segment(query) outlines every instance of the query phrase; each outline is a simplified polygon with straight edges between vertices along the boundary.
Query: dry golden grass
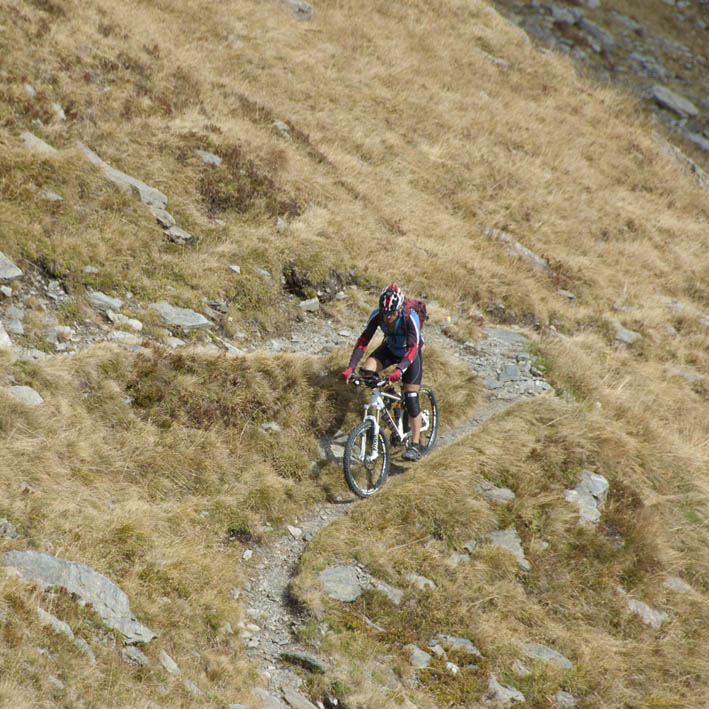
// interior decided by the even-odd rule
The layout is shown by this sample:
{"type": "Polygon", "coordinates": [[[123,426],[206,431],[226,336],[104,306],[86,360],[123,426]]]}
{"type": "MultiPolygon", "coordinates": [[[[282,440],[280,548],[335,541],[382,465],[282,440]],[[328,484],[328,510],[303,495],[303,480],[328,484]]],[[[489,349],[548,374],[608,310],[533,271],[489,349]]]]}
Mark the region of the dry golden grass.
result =
{"type": "MultiPolygon", "coordinates": [[[[0,248],[30,275],[35,268],[62,280],[78,304],[62,315],[70,322],[90,316],[81,296],[86,288],[198,308],[204,296],[229,301],[228,337],[240,330],[254,337],[286,331],[299,309],[279,291],[278,274],[291,260],[316,283],[331,269],[353,272],[364,286],[395,280],[434,301],[432,322],[452,312],[463,339],[479,336],[475,313],[502,302],[511,321],[556,327],[567,339],[535,337],[535,351],[560,395],[521,405],[449,449],[438,451],[322,535],[309,550],[295,588],[334,632],[320,639],[337,669],[315,689],[340,692],[352,706],[399,707],[407,694],[419,707],[470,706],[481,699],[489,670],[523,690],[530,706],[546,706],[561,685],[584,706],[705,706],[708,577],[707,556],[709,334],[700,314],[709,314],[709,197],[652,139],[654,126],[631,97],[580,76],[567,59],[539,51],[483,1],[319,3],[311,23],[296,23],[277,2],[86,3],[37,0],[0,7],[0,248]],[[383,689],[394,678],[412,673],[400,648],[441,631],[471,637],[486,659],[454,679],[435,663],[417,690],[383,689]],[[323,599],[312,574],[326,564],[354,559],[407,591],[407,605],[397,610],[372,593],[345,610],[323,599]],[[186,249],[170,244],[134,195],[119,191],[80,156],[80,140],[112,165],[165,192],[169,210],[199,241],[186,249]],[[579,529],[563,494],[583,467],[605,475],[612,484],[603,524],[618,529],[626,544],[618,550],[600,533],[579,529]],[[466,565],[449,568],[444,559],[468,540],[512,523],[518,528],[533,569],[524,576],[507,557],[480,548],[466,565]],[[549,643],[574,660],[568,673],[537,666],[526,680],[511,674],[519,640],[549,643]],[[501,228],[548,261],[555,276],[542,275],[482,233],[481,227],[501,228]],[[654,631],[626,612],[616,585],[670,614],[669,623],[654,631]],[[511,508],[492,508],[470,492],[480,476],[512,488],[518,496],[511,508]],[[61,151],[54,159],[32,155],[18,138],[29,129],[61,151]],[[644,336],[630,348],[617,347],[610,317],[644,336]],[[436,580],[435,595],[410,590],[405,576],[414,570],[436,580]],[[696,591],[680,597],[661,586],[667,573],[683,577],[696,591]],[[222,155],[219,169],[201,164],[196,147],[222,155]],[[39,196],[48,188],[65,200],[55,206],[39,196]],[[55,121],[52,101],[65,107],[67,122],[55,121]],[[290,140],[275,130],[274,118],[290,125],[290,140]],[[373,634],[361,614],[387,629],[373,634]],[[284,234],[274,228],[277,215],[288,221],[284,234]],[[274,273],[273,283],[262,280],[257,267],[274,273]],[[576,294],[574,303],[557,293],[560,287],[576,294]],[[683,302],[680,312],[657,297],[683,302]],[[226,267],[241,264],[241,278],[226,267]]],[[[83,696],[98,706],[214,706],[248,699],[250,687],[261,682],[238,639],[221,631],[242,617],[230,591],[243,581],[239,558],[247,538],[268,539],[266,521],[277,527],[343,487],[341,471],[329,465],[312,477],[318,437],[346,427],[358,416],[358,397],[335,382],[347,351],[322,359],[280,355],[227,358],[194,354],[139,357],[103,345],[81,355],[30,366],[2,357],[0,377],[41,388],[47,404],[29,411],[3,394],[0,415],[0,514],[17,525],[22,536],[1,549],[30,546],[84,562],[107,574],[127,591],[138,618],[161,633],[149,656],[164,648],[207,694],[195,699],[160,670],[131,670],[112,643],[93,643],[99,669],[92,675],[76,649],[37,624],[35,605],[53,609],[87,640],[104,632],[90,613],[67,601],[0,577],[0,706],[72,706],[83,696]],[[62,693],[46,683],[57,672],[68,685],[62,693]],[[264,435],[260,423],[277,420],[281,433],[264,435]]],[[[426,372],[439,396],[445,426],[462,419],[480,397],[480,387],[444,353],[430,348],[426,372]]],[[[372,292],[362,287],[325,310],[333,322],[359,328],[372,304],[372,292]]],[[[630,0],[617,0],[619,9],[661,24],[667,17],[630,0]]],[[[44,314],[34,301],[24,324],[39,344],[44,314]]],[[[168,334],[155,320],[145,325],[158,340],[168,334]]]]}

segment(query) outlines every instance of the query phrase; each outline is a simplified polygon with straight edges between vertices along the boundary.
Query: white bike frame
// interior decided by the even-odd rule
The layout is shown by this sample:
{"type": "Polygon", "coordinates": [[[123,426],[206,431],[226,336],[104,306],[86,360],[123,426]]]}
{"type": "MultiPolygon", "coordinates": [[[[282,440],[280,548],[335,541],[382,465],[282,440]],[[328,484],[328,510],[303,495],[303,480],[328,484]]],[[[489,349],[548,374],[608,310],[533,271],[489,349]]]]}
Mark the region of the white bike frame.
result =
{"type": "MultiPolygon", "coordinates": [[[[374,427],[374,444],[371,455],[366,457],[367,463],[372,463],[379,457],[379,445],[380,417],[382,410],[389,419],[389,423],[399,436],[400,442],[404,443],[411,435],[410,431],[404,432],[403,402],[401,397],[389,394],[378,387],[372,389],[372,395],[368,403],[364,404],[364,412],[363,421],[371,420],[374,427]],[[385,398],[400,404],[399,416],[395,417],[387,409],[385,398]],[[377,414],[368,413],[373,408],[377,414]]],[[[427,412],[422,412],[421,432],[428,430],[430,423],[427,412]]],[[[360,460],[365,460],[365,450],[366,440],[362,438],[360,460]]]]}

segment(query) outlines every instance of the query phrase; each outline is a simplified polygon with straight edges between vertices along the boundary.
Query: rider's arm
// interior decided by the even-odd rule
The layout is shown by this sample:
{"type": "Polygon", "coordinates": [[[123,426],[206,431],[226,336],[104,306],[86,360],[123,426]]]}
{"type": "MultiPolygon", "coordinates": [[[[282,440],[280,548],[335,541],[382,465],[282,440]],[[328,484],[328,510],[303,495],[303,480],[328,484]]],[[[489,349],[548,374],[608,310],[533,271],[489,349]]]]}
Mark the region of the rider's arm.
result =
{"type": "Polygon", "coordinates": [[[354,370],[364,354],[368,345],[375,333],[379,323],[379,309],[377,308],[372,313],[365,327],[357,341],[348,366],[354,370]]]}
{"type": "Polygon", "coordinates": [[[420,336],[420,328],[418,316],[414,311],[409,311],[404,325],[407,335],[407,342],[405,354],[397,366],[403,373],[413,362],[419,350],[420,336]]]}

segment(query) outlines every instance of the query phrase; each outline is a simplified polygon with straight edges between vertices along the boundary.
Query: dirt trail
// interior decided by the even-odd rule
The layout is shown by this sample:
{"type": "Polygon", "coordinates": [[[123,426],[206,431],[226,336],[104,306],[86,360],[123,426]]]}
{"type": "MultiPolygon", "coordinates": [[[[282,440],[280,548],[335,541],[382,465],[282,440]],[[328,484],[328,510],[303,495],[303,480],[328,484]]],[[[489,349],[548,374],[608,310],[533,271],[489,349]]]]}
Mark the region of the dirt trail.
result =
{"type": "MultiPolygon", "coordinates": [[[[294,632],[303,621],[291,602],[288,590],[290,581],[297,571],[299,560],[309,541],[331,522],[347,514],[355,501],[354,497],[340,503],[321,503],[308,512],[307,518],[297,520],[281,535],[266,545],[253,547],[253,555],[248,562],[249,578],[244,590],[247,614],[242,633],[248,652],[268,681],[270,696],[261,698],[265,706],[276,708],[296,705],[281,699],[284,688],[291,692],[301,684],[299,676],[282,657],[283,652],[312,655],[307,649],[298,645],[294,632]]],[[[525,337],[513,331],[494,328],[486,330],[487,338],[474,344],[459,345],[444,336],[439,327],[429,326],[426,332],[427,342],[451,351],[470,368],[482,381],[487,393],[486,400],[463,425],[439,432],[436,448],[448,445],[514,403],[527,399],[550,389],[540,373],[531,366],[525,337]]],[[[445,408],[441,409],[442,426],[445,426],[445,408]]]]}

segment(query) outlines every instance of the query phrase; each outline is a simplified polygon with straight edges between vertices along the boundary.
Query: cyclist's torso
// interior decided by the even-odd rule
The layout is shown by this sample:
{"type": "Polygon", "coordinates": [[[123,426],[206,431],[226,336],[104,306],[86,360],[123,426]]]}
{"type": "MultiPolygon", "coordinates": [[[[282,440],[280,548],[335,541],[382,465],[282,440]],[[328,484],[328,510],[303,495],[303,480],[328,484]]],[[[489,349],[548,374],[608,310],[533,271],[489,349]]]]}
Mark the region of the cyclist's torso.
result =
{"type": "Polygon", "coordinates": [[[386,344],[390,351],[397,357],[402,358],[406,353],[409,346],[409,328],[414,327],[415,335],[419,348],[423,345],[423,339],[418,316],[415,311],[402,310],[397,319],[392,329],[388,329],[384,319],[380,317],[380,308],[376,308],[371,314],[369,320],[370,324],[376,318],[379,322],[379,326],[384,334],[386,344]],[[408,328],[405,319],[408,314],[408,328]]]}

